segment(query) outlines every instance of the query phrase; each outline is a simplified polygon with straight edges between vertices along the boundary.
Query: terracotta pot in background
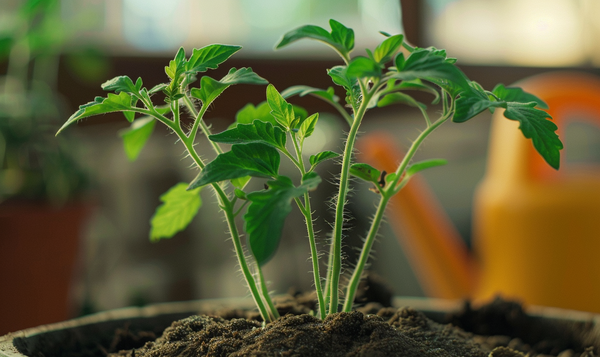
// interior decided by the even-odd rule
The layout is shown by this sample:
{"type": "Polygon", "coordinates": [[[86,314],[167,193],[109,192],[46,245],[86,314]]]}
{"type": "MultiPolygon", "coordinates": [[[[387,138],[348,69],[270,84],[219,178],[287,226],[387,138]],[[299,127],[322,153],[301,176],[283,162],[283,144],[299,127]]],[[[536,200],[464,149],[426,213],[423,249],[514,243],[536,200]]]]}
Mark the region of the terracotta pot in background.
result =
{"type": "Polygon", "coordinates": [[[80,244],[82,226],[90,210],[88,205],[80,203],[72,203],[60,208],[38,203],[7,203],[0,206],[0,301],[0,335],[30,327],[66,320],[73,317],[73,308],[69,305],[71,285],[80,244]]]}

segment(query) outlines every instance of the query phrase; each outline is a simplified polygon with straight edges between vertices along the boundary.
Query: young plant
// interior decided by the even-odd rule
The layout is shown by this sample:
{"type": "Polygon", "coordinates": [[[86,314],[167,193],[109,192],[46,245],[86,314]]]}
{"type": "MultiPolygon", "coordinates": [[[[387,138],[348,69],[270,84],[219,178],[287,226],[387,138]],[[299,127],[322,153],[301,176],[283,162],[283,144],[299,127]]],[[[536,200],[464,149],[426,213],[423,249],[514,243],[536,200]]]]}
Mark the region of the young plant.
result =
{"type": "Polygon", "coordinates": [[[557,128],[548,114],[539,108],[547,108],[540,99],[517,88],[498,85],[490,92],[468,78],[455,65],[456,59],[448,57],[445,51],[432,48],[415,48],[406,43],[402,35],[381,34],[386,38],[373,50],[367,50],[368,56],[350,56],[354,46],[354,31],[331,19],[331,32],[311,24],[286,33],[275,48],[280,48],[302,39],[318,40],[333,48],[342,58],[343,64],[327,70],[332,82],[345,90],[345,105],[341,104],[333,88],[321,89],[305,86],[295,86],[280,92],[270,83],[266,89],[266,101],[256,106],[249,104],[238,112],[235,124],[223,132],[213,135],[204,120],[205,111],[223,91],[235,84],[263,85],[268,83],[249,68],[231,69],[226,76],[218,80],[205,76],[200,77],[199,87],[193,87],[199,73],[214,69],[239,50],[240,46],[212,45],[194,50],[188,59],[182,48],[165,69],[169,82],[146,89],[140,79],[133,81],[124,75],[102,84],[103,89],[113,92],[81,107],[59,131],[85,117],[111,112],[123,112],[132,127],[122,134],[129,157],[134,159],[149,137],[156,122],[162,123],[175,133],[194,161],[199,173],[189,185],[179,183],[161,197],[162,202],[151,222],[151,240],[169,238],[189,224],[201,205],[199,190],[208,185],[215,191],[219,206],[226,219],[241,269],[263,319],[268,322],[279,316],[271,300],[261,268],[275,254],[282,232],[284,221],[295,203],[304,217],[307,229],[320,318],[339,311],[344,213],[351,175],[372,183],[379,198],[377,209],[344,296],[343,311],[351,311],[357,288],[389,200],[405,186],[414,174],[425,169],[445,164],[445,160],[435,159],[412,163],[413,157],[425,138],[446,121],[465,122],[487,109],[503,108],[506,119],[519,121],[521,130],[548,163],[558,170],[562,144],[555,132],[557,128]],[[366,164],[354,162],[353,153],[358,131],[368,110],[399,103],[419,108],[424,118],[424,128],[412,144],[395,172],[387,174],[366,164]],[[341,165],[326,275],[321,275],[309,193],[323,180],[315,170],[324,160],[341,157],[341,165]],[[343,153],[324,151],[306,159],[303,153],[305,139],[311,135],[318,124],[319,113],[310,114],[288,102],[288,97],[311,95],[332,105],[349,125],[343,153]],[[194,145],[200,130],[218,154],[214,160],[206,163],[197,152],[194,145]],[[430,119],[426,104],[417,101],[409,93],[416,90],[430,93],[433,97],[431,104],[440,104],[440,116],[430,119]],[[298,177],[294,179],[278,173],[282,156],[291,161],[298,171],[298,177]],[[242,212],[249,254],[245,252],[234,218],[242,212]],[[267,179],[264,189],[247,193],[246,185],[251,178],[267,179]],[[182,123],[182,106],[193,118],[193,125],[187,129],[182,123]],[[152,95],[161,92],[165,100],[154,102],[152,95]],[[224,152],[220,144],[231,144],[231,150],[224,152]]]}

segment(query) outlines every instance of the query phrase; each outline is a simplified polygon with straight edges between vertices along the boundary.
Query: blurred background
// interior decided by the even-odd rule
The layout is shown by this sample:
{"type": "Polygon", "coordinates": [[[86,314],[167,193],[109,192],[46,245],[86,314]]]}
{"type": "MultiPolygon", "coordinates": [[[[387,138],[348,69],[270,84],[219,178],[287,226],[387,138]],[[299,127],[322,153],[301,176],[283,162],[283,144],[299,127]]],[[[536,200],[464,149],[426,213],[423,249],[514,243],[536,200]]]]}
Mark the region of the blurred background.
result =
{"type": "MultiPolygon", "coordinates": [[[[325,89],[333,85],[325,70],[340,63],[333,51],[318,43],[303,41],[276,52],[272,49],[284,32],[308,23],[326,28],[331,17],[356,30],[356,49],[373,48],[383,39],[378,32],[403,33],[413,46],[445,48],[468,76],[490,91],[496,83],[510,84],[535,75],[568,70],[600,76],[600,2],[593,0],[286,0],[29,0],[3,0],[0,4],[0,261],[0,321],[0,334],[7,332],[97,311],[132,305],[195,299],[242,296],[247,294],[222,217],[214,213],[215,197],[207,190],[202,191],[203,207],[188,229],[169,240],[149,243],[149,221],[159,203],[159,196],[176,183],[190,181],[195,175],[173,135],[158,127],[136,161],[128,162],[118,131],[129,126],[121,114],[95,117],[71,128],[57,139],[53,134],[79,106],[105,94],[99,85],[116,75],[142,77],[147,88],[168,81],[163,68],[181,45],[188,51],[213,43],[239,44],[245,48],[209,75],[218,79],[232,67],[250,67],[281,90],[297,83],[325,89]],[[19,305],[28,305],[28,312],[21,311],[19,305]]],[[[423,173],[425,181],[467,249],[471,246],[474,191],[486,172],[491,115],[485,113],[465,124],[446,123],[427,140],[417,159],[445,157],[449,165],[423,173]]],[[[279,252],[265,268],[265,274],[275,292],[312,289],[308,246],[300,216],[295,210],[287,221],[279,252]]],[[[412,267],[400,242],[407,239],[402,231],[386,224],[376,245],[371,269],[385,279],[396,295],[435,296],[412,267]]],[[[424,125],[419,113],[408,107],[396,106],[371,111],[364,123],[363,132],[386,131],[401,149],[406,149],[424,125]]],[[[262,103],[265,88],[239,85],[227,90],[205,116],[216,132],[223,130],[235,119],[235,113],[247,103],[262,103]]],[[[296,98],[293,102],[321,115],[312,150],[341,151],[346,124],[331,108],[312,98],[296,98]]],[[[560,133],[568,149],[565,163],[600,163],[600,128],[585,123],[570,125],[560,133]]],[[[346,240],[347,261],[351,266],[374,209],[377,196],[358,184],[349,209],[356,218],[346,240]]],[[[326,179],[314,195],[322,249],[332,218],[328,203],[335,189],[326,179]]],[[[321,176],[334,175],[340,168],[333,162],[321,168],[321,176]]],[[[431,117],[440,110],[432,105],[431,117]]],[[[388,221],[402,220],[390,214],[388,221]]]]}

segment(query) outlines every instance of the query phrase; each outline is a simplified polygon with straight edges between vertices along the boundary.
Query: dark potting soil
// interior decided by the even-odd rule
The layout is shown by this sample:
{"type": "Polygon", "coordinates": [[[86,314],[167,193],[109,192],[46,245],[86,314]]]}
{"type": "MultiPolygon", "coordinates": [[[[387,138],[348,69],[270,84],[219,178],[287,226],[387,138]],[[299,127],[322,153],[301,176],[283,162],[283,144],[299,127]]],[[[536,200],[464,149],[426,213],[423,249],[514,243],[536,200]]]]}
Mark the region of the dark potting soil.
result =
{"type": "Polygon", "coordinates": [[[585,345],[585,330],[592,327],[588,324],[582,323],[571,326],[530,317],[525,314],[519,304],[498,299],[489,304],[477,309],[466,303],[463,310],[447,318],[456,325],[436,323],[421,313],[409,307],[399,309],[383,306],[379,303],[370,303],[354,312],[333,314],[323,321],[305,312],[314,307],[314,300],[304,295],[298,295],[281,302],[280,312],[288,314],[264,327],[258,319],[247,319],[252,313],[240,310],[223,311],[221,316],[193,316],[175,322],[155,341],[148,342],[133,349],[112,354],[113,357],[122,356],[233,356],[402,356],[407,357],[420,356],[443,357],[447,356],[482,357],[550,356],[571,357],[591,357],[597,355],[599,346],[585,345]]]}

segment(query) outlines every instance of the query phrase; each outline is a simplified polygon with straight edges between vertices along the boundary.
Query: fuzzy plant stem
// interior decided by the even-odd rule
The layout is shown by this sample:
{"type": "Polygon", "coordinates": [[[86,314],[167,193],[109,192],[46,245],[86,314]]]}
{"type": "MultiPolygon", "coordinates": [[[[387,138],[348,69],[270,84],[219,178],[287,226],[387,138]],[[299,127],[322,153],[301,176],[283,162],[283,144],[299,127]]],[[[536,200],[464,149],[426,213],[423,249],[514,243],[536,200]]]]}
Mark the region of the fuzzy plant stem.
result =
{"type": "Polygon", "coordinates": [[[344,313],[352,310],[353,302],[356,292],[369,257],[371,249],[375,241],[385,210],[390,198],[394,195],[398,193],[401,187],[397,187],[399,182],[413,157],[427,136],[428,136],[438,127],[448,119],[451,115],[445,115],[437,121],[426,128],[417,138],[412,144],[396,171],[396,178],[387,190],[381,190],[381,197],[377,209],[367,236],[364,242],[363,247],[353,274],[347,287],[345,303],[343,309],[344,313]]]}
{"type": "MultiPolygon", "coordinates": [[[[263,301],[263,298],[269,307],[274,306],[267,292],[262,298],[257,284],[249,268],[235,221],[234,206],[218,183],[210,184],[218,195],[219,205],[224,212],[235,250],[238,262],[256,305],[264,321],[268,322],[272,321],[271,317],[263,301]]],[[[204,166],[193,145],[196,132],[199,126],[207,137],[210,133],[201,116],[205,111],[198,112],[189,98],[184,95],[184,101],[189,110],[196,116],[196,121],[189,136],[184,133],[179,126],[175,131],[198,166],[201,170],[204,166]]],[[[218,145],[215,149],[218,153],[222,151],[218,145]]],[[[258,265],[259,276],[263,275],[258,265]]]]}
{"type": "Polygon", "coordinates": [[[372,92],[367,91],[365,85],[361,85],[362,92],[364,93],[362,102],[355,115],[345,145],[339,184],[339,189],[337,198],[331,250],[330,269],[328,273],[328,280],[329,314],[338,312],[339,296],[339,283],[341,272],[341,253],[342,235],[344,220],[344,210],[348,191],[350,170],[354,147],[359,128],[372,95],[372,92]]]}
{"type": "MultiPolygon", "coordinates": [[[[297,197],[296,201],[297,205],[303,215],[306,224],[311,254],[311,258],[313,269],[313,275],[319,310],[320,319],[326,318],[326,307],[322,287],[320,272],[318,251],[316,245],[315,235],[313,223],[312,211],[310,201],[310,196],[307,191],[304,195],[304,205],[297,197]]],[[[289,154],[289,156],[297,166],[303,176],[307,172],[302,157],[302,150],[303,142],[299,145],[295,135],[291,135],[297,158],[295,161],[289,154]]]]}

